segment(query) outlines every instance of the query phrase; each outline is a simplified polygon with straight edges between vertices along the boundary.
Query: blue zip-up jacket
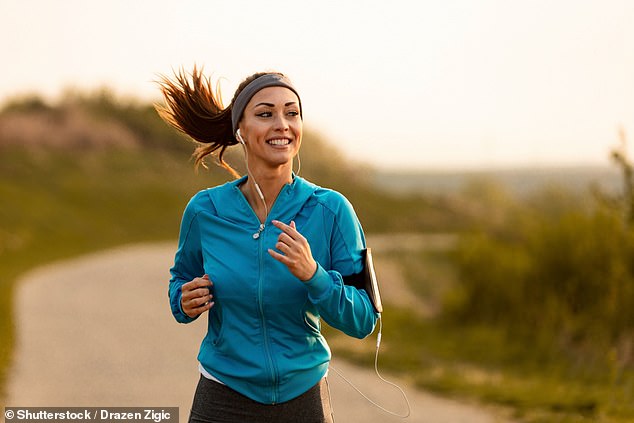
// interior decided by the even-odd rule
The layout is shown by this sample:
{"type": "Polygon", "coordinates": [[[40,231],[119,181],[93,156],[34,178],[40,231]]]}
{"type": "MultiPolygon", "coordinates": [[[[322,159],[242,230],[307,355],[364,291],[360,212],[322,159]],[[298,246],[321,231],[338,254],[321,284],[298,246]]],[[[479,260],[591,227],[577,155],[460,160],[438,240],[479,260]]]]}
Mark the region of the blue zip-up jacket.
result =
{"type": "Polygon", "coordinates": [[[281,190],[260,233],[260,223],[239,187],[246,177],[198,193],[191,199],[184,212],[177,251],[169,285],[169,295],[172,312],[178,322],[187,323],[194,321],[181,310],[181,286],[207,273],[213,284],[214,305],[208,313],[208,329],[197,358],[205,370],[231,388],[261,403],[271,404],[284,402],[299,396],[313,386],[325,375],[331,355],[328,345],[320,332],[320,317],[332,326],[353,337],[363,338],[371,334],[378,318],[365,291],[343,284],[341,278],[362,271],[361,253],[366,244],[361,226],[351,205],[344,196],[332,190],[321,188],[295,175],[293,181],[281,190]],[[286,266],[269,255],[268,248],[274,248],[281,231],[272,224],[273,219],[289,224],[293,219],[298,230],[308,241],[314,258],[318,264],[316,273],[309,281],[303,282],[293,276],[286,266]]]}

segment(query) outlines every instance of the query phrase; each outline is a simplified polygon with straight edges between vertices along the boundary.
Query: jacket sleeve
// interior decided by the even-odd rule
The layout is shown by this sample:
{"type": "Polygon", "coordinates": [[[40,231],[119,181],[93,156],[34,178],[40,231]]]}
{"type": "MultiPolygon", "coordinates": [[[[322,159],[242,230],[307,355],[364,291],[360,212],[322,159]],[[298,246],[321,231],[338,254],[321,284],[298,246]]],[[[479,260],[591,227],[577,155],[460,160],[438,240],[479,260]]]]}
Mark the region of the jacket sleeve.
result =
{"type": "Polygon", "coordinates": [[[178,248],[176,253],[173,267],[170,269],[171,277],[168,291],[171,310],[174,317],[180,323],[189,323],[197,319],[188,316],[182,311],[181,300],[182,294],[181,290],[183,284],[203,275],[204,271],[202,256],[201,241],[198,218],[198,213],[195,206],[195,198],[193,198],[187,206],[184,212],[181,224],[178,248]]]}
{"type": "Polygon", "coordinates": [[[365,290],[344,284],[342,275],[350,275],[361,272],[363,266],[362,251],[365,247],[365,239],[361,225],[349,201],[342,196],[338,206],[334,211],[334,221],[332,227],[330,243],[332,269],[325,269],[318,263],[317,270],[311,279],[306,282],[309,300],[317,307],[321,316],[329,325],[338,329],[351,336],[358,338],[364,338],[373,332],[378,317],[365,290]]]}

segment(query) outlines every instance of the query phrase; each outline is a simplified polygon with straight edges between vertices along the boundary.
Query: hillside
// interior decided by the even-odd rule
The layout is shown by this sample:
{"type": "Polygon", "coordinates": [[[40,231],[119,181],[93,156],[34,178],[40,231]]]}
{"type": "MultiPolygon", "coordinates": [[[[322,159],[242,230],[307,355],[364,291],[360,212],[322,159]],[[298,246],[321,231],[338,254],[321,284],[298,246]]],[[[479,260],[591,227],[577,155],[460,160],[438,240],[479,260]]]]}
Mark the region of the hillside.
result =
{"type": "MultiPolygon", "coordinates": [[[[10,185],[20,184],[19,174],[8,170],[11,163],[19,167],[21,162],[27,167],[44,170],[47,166],[56,166],[46,158],[65,157],[76,162],[89,161],[98,168],[101,159],[127,162],[126,166],[135,167],[140,174],[156,172],[159,181],[164,174],[159,168],[164,165],[178,173],[180,187],[188,193],[203,186],[212,186],[232,178],[225,171],[209,162],[209,170],[202,169],[197,176],[189,159],[195,145],[160,121],[152,105],[114,98],[106,90],[91,94],[73,93],[58,104],[50,105],[36,97],[18,99],[6,104],[0,113],[0,151],[3,157],[0,163],[0,175],[5,182],[14,179],[10,185]],[[34,160],[40,160],[36,166],[28,163],[34,160]]],[[[339,190],[351,200],[368,231],[445,231],[456,225],[458,211],[444,195],[394,194],[388,189],[382,189],[374,184],[376,170],[345,157],[330,143],[309,129],[305,129],[301,153],[301,175],[318,184],[339,190]]],[[[243,152],[236,145],[227,151],[228,161],[243,174],[243,152]]]]}

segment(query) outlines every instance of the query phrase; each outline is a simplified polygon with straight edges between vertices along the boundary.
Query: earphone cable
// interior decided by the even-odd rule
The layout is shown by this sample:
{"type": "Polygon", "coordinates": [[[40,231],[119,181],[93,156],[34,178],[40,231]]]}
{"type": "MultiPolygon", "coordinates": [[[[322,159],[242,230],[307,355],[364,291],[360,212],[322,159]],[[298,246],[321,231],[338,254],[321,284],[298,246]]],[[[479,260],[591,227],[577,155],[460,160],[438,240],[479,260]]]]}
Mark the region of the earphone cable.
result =
{"type": "Polygon", "coordinates": [[[296,173],[296,176],[298,176],[300,175],[301,167],[301,161],[299,153],[299,151],[296,156],[297,157],[298,165],[298,169],[296,173]]]}
{"type": "MultiPolygon", "coordinates": [[[[253,180],[254,186],[256,193],[261,200],[264,206],[265,210],[265,222],[268,215],[268,207],[265,200],[264,196],[257,182],[253,176],[250,170],[248,162],[248,155],[245,141],[241,142],[244,152],[245,160],[245,164],[247,172],[248,177],[253,180]]],[[[262,231],[264,224],[261,224],[260,229],[262,231]]],[[[242,139],[241,137],[238,131],[238,136],[242,139]]]]}
{"type": "Polygon", "coordinates": [[[382,323],[381,314],[379,314],[379,332],[377,336],[377,340],[374,364],[375,371],[380,380],[398,389],[406,402],[407,408],[406,414],[399,414],[392,411],[388,410],[371,399],[360,390],[337,369],[331,365],[330,368],[334,370],[341,378],[364,398],[373,405],[385,412],[396,417],[403,418],[403,419],[409,417],[411,413],[411,405],[403,389],[396,384],[387,380],[380,375],[378,368],[378,361],[379,349],[381,341],[382,327],[382,323]]]}

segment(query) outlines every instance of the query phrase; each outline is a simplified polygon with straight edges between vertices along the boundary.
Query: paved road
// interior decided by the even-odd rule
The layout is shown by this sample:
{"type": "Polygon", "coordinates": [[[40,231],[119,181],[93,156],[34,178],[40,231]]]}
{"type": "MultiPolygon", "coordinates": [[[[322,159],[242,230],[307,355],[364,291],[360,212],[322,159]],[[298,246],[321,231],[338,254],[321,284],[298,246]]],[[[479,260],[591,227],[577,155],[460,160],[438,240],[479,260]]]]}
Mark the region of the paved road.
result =
{"type": "MultiPolygon", "coordinates": [[[[9,376],[7,406],[179,406],[181,421],[186,421],[198,375],[195,357],[204,329],[204,318],[189,325],[178,325],[169,312],[166,292],[169,266],[173,258],[174,245],[159,244],[128,246],[39,268],[25,275],[17,285],[15,315],[17,342],[13,366],[9,376]]],[[[502,421],[485,409],[434,396],[403,384],[412,404],[412,414],[407,422],[485,423],[502,421]]],[[[370,405],[334,373],[329,378],[337,422],[393,422],[402,420],[386,414],[370,405]]],[[[358,368],[336,359],[334,365],[373,398],[401,413],[404,409],[403,401],[395,390],[379,381],[373,371],[358,368]]]]}

